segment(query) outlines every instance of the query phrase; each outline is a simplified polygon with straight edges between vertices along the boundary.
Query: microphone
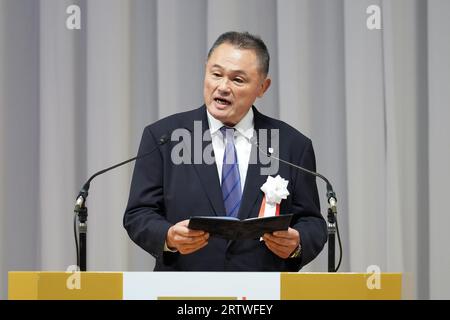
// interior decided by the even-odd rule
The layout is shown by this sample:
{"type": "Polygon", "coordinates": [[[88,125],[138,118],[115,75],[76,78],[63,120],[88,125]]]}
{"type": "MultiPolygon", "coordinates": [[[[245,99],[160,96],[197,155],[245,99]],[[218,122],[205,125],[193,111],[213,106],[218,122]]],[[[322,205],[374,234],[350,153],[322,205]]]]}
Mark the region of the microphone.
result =
{"type": "Polygon", "coordinates": [[[75,211],[74,220],[74,234],[77,257],[77,265],[80,269],[80,271],[86,271],[87,261],[86,262],[87,225],[87,208],[85,205],[89,192],[90,184],[95,177],[128,163],[145,157],[151,154],[161,146],[168,142],[170,139],[170,134],[166,133],[159,138],[156,146],[149,151],[145,153],[124,161],[112,166],[97,172],[90,177],[82,187],[76,199],[74,213],[75,211]],[[78,248],[78,243],[76,222],[77,216],[79,223],[78,232],[79,234],[80,248],[78,248]]]}
{"type": "Polygon", "coordinates": [[[124,161],[112,166],[105,169],[99,171],[92,175],[86,182],[81,189],[77,197],[76,205],[83,206],[88,196],[91,181],[96,177],[102,174],[121,166],[128,163],[145,157],[151,154],[158,148],[166,143],[170,140],[170,134],[164,134],[158,139],[157,144],[152,150],[143,154],[124,161]]]}
{"type": "Polygon", "coordinates": [[[260,146],[254,134],[250,139],[246,138],[251,144],[255,145],[260,152],[268,157],[300,170],[306,173],[319,178],[323,180],[326,184],[326,188],[327,190],[326,194],[330,207],[328,210],[328,214],[327,218],[328,222],[328,272],[337,272],[340,266],[342,259],[342,246],[337,220],[337,198],[335,193],[331,184],[327,178],[321,174],[302,167],[285,160],[281,159],[273,154],[273,148],[268,148],[268,152],[265,152],[260,146]],[[337,233],[339,247],[340,251],[340,255],[338,264],[335,269],[335,234],[337,233]]]}
{"type": "Polygon", "coordinates": [[[336,195],[331,184],[327,178],[321,174],[302,167],[287,161],[279,158],[273,155],[273,148],[268,148],[268,153],[261,149],[256,137],[252,135],[252,138],[248,139],[250,143],[256,146],[260,152],[267,156],[267,157],[272,158],[283,163],[298,169],[308,174],[312,175],[321,179],[326,183],[327,195],[328,202],[330,205],[334,213],[337,213],[336,207],[337,201],[336,195]]]}

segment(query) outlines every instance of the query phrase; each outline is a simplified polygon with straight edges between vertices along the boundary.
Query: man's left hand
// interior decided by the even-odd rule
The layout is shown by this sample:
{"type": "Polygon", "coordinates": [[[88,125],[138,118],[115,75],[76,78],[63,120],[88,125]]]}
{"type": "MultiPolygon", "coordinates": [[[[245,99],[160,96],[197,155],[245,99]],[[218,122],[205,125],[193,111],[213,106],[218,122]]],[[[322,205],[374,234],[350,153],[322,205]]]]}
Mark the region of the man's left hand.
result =
{"type": "Polygon", "coordinates": [[[267,247],[275,254],[281,258],[285,259],[289,257],[300,244],[300,235],[297,230],[289,227],[287,231],[277,231],[270,234],[268,233],[264,234],[263,239],[267,247]]]}

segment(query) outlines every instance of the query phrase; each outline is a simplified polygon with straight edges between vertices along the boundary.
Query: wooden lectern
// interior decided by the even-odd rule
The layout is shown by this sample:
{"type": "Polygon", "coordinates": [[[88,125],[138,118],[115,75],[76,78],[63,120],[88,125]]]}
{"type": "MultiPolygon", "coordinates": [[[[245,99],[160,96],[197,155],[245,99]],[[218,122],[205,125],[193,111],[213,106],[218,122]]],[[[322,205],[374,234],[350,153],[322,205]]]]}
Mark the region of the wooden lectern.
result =
{"type": "Polygon", "coordinates": [[[110,300],[135,299],[143,300],[166,299],[244,299],[251,300],[255,299],[264,300],[335,299],[409,299],[408,291],[409,287],[402,273],[384,273],[376,274],[354,273],[289,273],[267,272],[106,272],[78,272],[73,273],[59,272],[8,272],[8,299],[56,300],[77,299],[89,300],[93,299],[110,300]]]}

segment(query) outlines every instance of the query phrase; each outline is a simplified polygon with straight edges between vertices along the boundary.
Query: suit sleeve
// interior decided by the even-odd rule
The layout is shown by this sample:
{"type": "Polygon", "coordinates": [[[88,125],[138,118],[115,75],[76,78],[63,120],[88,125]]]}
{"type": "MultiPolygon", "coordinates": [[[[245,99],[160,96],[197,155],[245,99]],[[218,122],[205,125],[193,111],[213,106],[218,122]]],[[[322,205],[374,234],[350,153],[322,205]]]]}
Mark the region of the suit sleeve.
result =
{"type": "Polygon", "coordinates": [[[163,182],[163,161],[161,152],[157,145],[156,141],[148,126],[143,133],[138,153],[140,155],[151,151],[150,154],[136,161],[132,179],[129,198],[123,221],[124,226],[127,231],[130,238],[138,245],[156,258],[162,255],[167,233],[171,225],[165,218],[163,182]]]}
{"type": "MultiPolygon", "coordinates": [[[[294,269],[299,269],[313,260],[321,251],[327,240],[327,230],[326,223],[320,211],[320,204],[315,177],[299,170],[295,170],[294,177],[295,190],[293,196],[293,203],[292,201],[293,212],[296,213],[296,220],[292,227],[299,231],[302,249],[302,253],[298,259],[290,259],[294,269]]],[[[311,141],[308,138],[308,142],[297,162],[300,166],[316,172],[315,155],[311,141]]]]}

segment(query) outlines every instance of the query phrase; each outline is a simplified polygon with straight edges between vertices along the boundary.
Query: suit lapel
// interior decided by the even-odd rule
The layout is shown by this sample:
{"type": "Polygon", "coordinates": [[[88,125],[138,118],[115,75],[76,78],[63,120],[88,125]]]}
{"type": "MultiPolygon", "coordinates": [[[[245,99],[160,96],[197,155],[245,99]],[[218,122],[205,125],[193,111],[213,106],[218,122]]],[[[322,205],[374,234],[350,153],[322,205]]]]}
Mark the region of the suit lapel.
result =
{"type": "MultiPolygon", "coordinates": [[[[253,210],[254,206],[259,206],[262,201],[263,193],[260,189],[267,179],[267,175],[261,174],[261,169],[265,167],[261,162],[261,154],[257,147],[253,144],[252,146],[250,159],[257,159],[257,161],[250,161],[247,172],[239,214],[239,219],[245,219],[249,217],[253,210]]],[[[254,116],[254,128],[257,135],[257,140],[260,144],[261,129],[268,130],[273,129],[263,119],[261,114],[253,106],[254,116]]],[[[267,151],[266,147],[271,145],[270,136],[270,132],[267,135],[267,146],[262,145],[260,146],[262,150],[267,151]]],[[[257,212],[260,210],[257,207],[257,212]]]]}
{"type": "Polygon", "coordinates": [[[199,109],[199,113],[192,122],[188,124],[188,128],[191,132],[192,136],[191,143],[191,162],[198,176],[204,190],[216,215],[225,215],[225,211],[217,168],[215,162],[211,164],[206,164],[203,159],[203,152],[211,142],[211,137],[209,131],[209,127],[206,112],[206,107],[204,107],[199,109]],[[203,136],[206,131],[207,132],[204,140],[203,136]],[[194,124],[196,120],[198,124],[194,124]],[[201,144],[201,150],[199,147],[201,144]],[[200,127],[200,122],[201,124],[201,130],[200,127]]]}

